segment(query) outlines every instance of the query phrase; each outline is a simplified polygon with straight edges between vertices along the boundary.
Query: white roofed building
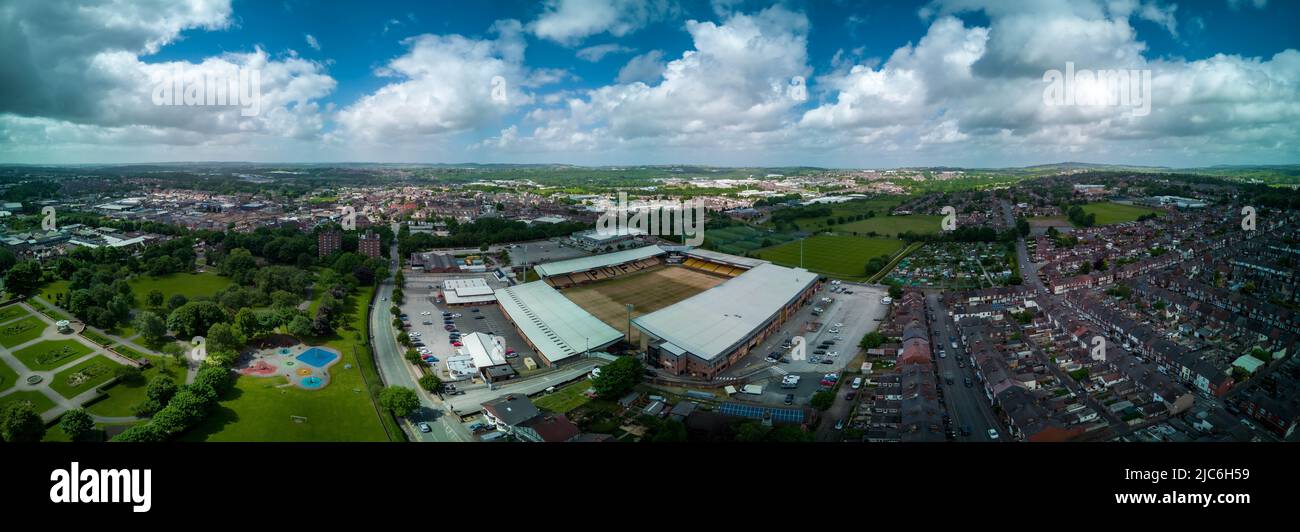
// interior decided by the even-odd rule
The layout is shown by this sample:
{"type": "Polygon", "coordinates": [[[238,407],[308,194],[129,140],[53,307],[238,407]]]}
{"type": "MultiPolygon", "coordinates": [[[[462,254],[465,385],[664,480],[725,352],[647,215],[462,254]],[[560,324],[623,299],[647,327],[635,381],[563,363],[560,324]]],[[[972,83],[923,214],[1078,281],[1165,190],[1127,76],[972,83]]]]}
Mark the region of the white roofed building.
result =
{"type": "Polygon", "coordinates": [[[462,279],[448,279],[443,281],[442,294],[447,305],[475,305],[490,304],[496,300],[494,291],[482,277],[462,279]]]}

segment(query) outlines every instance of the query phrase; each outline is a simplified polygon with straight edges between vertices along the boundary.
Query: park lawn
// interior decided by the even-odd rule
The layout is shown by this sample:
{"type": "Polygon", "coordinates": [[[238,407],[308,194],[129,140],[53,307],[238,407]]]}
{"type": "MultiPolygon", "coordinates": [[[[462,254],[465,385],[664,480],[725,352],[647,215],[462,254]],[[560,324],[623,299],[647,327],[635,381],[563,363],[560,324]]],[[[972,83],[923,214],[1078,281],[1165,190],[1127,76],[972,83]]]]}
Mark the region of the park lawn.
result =
{"type": "Polygon", "coordinates": [[[34,371],[48,371],[59,367],[86,354],[91,353],[92,349],[75,340],[67,339],[65,340],[53,340],[43,341],[14,352],[14,356],[30,369],[34,371]],[[49,355],[56,352],[58,355],[49,355]]]}
{"type": "Polygon", "coordinates": [[[6,322],[24,316],[30,315],[30,312],[21,306],[16,304],[11,304],[0,309],[0,323],[6,322]]]}
{"type": "MultiPolygon", "coordinates": [[[[846,279],[861,279],[866,277],[865,266],[870,259],[882,255],[891,256],[903,248],[904,242],[900,240],[877,238],[868,238],[838,235],[816,235],[805,240],[803,250],[803,266],[810,270],[846,279]]],[[[756,253],[758,257],[782,265],[796,267],[800,265],[800,241],[795,241],[761,250],[756,253]]]]}
{"type": "Polygon", "coordinates": [[[306,390],[295,387],[279,387],[288,381],[282,377],[238,377],[234,388],[207,419],[180,437],[184,441],[388,441],[388,437],[362,376],[357,351],[368,349],[363,340],[356,340],[358,332],[364,340],[367,335],[367,305],[374,291],[374,287],[364,287],[344,300],[344,314],[349,317],[337,335],[323,339],[304,339],[310,345],[324,345],[339,351],[342,360],[330,368],[330,383],[319,390],[306,390]],[[295,423],[292,416],[306,417],[306,422],[295,423]]]}
{"type": "Polygon", "coordinates": [[[1085,205],[1081,206],[1085,213],[1096,214],[1096,225],[1106,225],[1122,223],[1133,221],[1144,215],[1154,213],[1158,215],[1163,212],[1156,209],[1132,205],[1104,202],[1085,205]]]}
{"type": "MultiPolygon", "coordinates": [[[[175,294],[184,295],[188,300],[200,296],[208,296],[231,285],[231,279],[212,272],[205,272],[196,274],[179,273],[156,277],[143,274],[134,277],[127,282],[131,287],[135,296],[135,310],[141,310],[147,307],[146,298],[150,291],[157,289],[164,294],[164,302],[175,294]]],[[[69,280],[59,280],[47,284],[41,291],[41,296],[52,304],[56,301],[57,294],[69,291],[69,280]]],[[[123,328],[113,332],[119,334],[127,333],[123,328]]]]}
{"type": "Polygon", "coordinates": [[[943,216],[931,215],[906,215],[904,216],[878,216],[864,220],[834,226],[833,229],[838,232],[865,235],[873,231],[882,236],[895,237],[902,233],[909,232],[920,234],[926,234],[939,233],[943,216]]]}
{"type": "Polygon", "coordinates": [[[540,396],[533,401],[536,406],[556,413],[567,413],[587,403],[592,399],[583,394],[592,387],[590,381],[585,379],[570,384],[552,393],[540,396]]]}
{"type": "Polygon", "coordinates": [[[12,402],[23,401],[30,402],[35,412],[39,414],[55,407],[55,402],[41,392],[34,390],[26,390],[24,391],[17,391],[4,396],[0,396],[0,410],[12,402]]]}
{"type": "Polygon", "coordinates": [[[133,278],[129,282],[136,298],[136,309],[142,309],[147,305],[146,296],[153,290],[158,290],[163,293],[165,302],[176,294],[180,294],[191,300],[199,296],[209,296],[231,285],[233,281],[228,277],[224,277],[212,272],[206,272],[197,274],[183,273],[171,274],[159,277],[140,275],[133,278]]]}
{"type": "Polygon", "coordinates": [[[49,384],[50,389],[69,399],[94,388],[106,382],[114,377],[114,372],[121,364],[103,355],[98,355],[88,360],[59,372],[54,376],[49,384]],[[83,372],[87,373],[89,377],[74,384],[68,381],[73,376],[83,372]]]}
{"type": "Polygon", "coordinates": [[[44,330],[47,326],[46,322],[35,316],[28,316],[28,317],[0,326],[0,344],[7,348],[11,348],[40,337],[44,330]]]}
{"type": "MultiPolygon", "coordinates": [[[[106,441],[106,437],[105,430],[109,427],[128,427],[140,423],[138,420],[134,422],[116,423],[95,423],[90,435],[89,435],[82,441],[91,442],[102,442],[106,441]]],[[[71,442],[71,438],[64,432],[59,424],[55,423],[47,428],[46,433],[41,442],[71,442]]]]}
{"type": "Polygon", "coordinates": [[[4,361],[0,359],[0,392],[1,392],[15,385],[19,376],[17,372],[4,361]]]}
{"type": "Polygon", "coordinates": [[[148,356],[153,365],[142,371],[143,379],[138,384],[114,383],[105,391],[105,397],[86,408],[89,413],[96,415],[108,417],[122,417],[134,415],[132,411],[135,406],[145,401],[148,381],[158,376],[163,375],[169,376],[178,385],[183,385],[186,380],[186,370],[169,357],[155,356],[148,356]]]}

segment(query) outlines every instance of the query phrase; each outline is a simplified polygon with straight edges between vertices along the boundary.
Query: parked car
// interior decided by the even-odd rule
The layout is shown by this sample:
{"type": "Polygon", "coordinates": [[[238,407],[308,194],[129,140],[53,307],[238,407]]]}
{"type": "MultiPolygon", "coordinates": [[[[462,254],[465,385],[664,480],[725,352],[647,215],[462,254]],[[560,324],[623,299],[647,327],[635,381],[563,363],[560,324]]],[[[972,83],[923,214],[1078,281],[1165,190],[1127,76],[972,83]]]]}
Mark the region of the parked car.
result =
{"type": "Polygon", "coordinates": [[[960,428],[960,434],[963,436],[969,436],[971,433],[971,429],[969,425],[962,425],[960,428]]]}
{"type": "Polygon", "coordinates": [[[792,405],[794,401],[794,395],[792,394],[787,394],[785,398],[784,403],[786,405],[792,405]]]}
{"type": "Polygon", "coordinates": [[[845,399],[850,401],[854,399],[855,399],[857,392],[851,390],[845,394],[845,399]]]}
{"type": "Polygon", "coordinates": [[[431,432],[430,426],[425,422],[420,422],[417,426],[421,433],[427,433],[431,432]]]}
{"type": "Polygon", "coordinates": [[[995,440],[999,439],[999,435],[997,431],[995,429],[991,428],[989,428],[987,433],[990,440],[995,440]]]}
{"type": "Polygon", "coordinates": [[[837,421],[835,426],[835,430],[842,430],[845,424],[845,420],[841,418],[837,421]]]}

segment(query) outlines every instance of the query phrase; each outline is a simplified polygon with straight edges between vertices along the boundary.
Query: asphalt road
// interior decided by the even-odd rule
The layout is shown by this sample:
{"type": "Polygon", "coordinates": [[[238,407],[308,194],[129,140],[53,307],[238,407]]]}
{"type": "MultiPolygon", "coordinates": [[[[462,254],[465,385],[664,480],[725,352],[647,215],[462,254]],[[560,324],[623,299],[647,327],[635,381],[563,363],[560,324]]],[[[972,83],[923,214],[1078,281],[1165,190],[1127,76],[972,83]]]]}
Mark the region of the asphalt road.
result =
{"type": "MultiPolygon", "coordinates": [[[[370,327],[375,358],[381,378],[387,386],[401,386],[415,389],[421,401],[421,411],[400,420],[411,441],[428,442],[445,442],[476,441],[455,415],[450,415],[439,400],[422,389],[418,384],[413,368],[405,361],[392,326],[392,316],[388,310],[391,305],[391,296],[394,285],[391,277],[378,288],[380,298],[370,310],[370,327]],[[432,432],[424,433],[419,431],[415,425],[422,421],[428,422],[432,432]]],[[[395,244],[391,250],[395,270],[397,249],[395,244]]]]}
{"type": "Polygon", "coordinates": [[[948,351],[945,358],[936,358],[941,388],[945,393],[946,407],[953,420],[953,428],[959,430],[964,424],[971,428],[971,436],[958,436],[958,441],[991,441],[986,432],[990,428],[996,428],[1000,438],[1006,438],[1006,433],[1000,426],[989,402],[984,395],[982,386],[975,380],[969,355],[961,348],[954,350],[951,343],[959,337],[956,326],[948,316],[937,291],[926,295],[927,312],[932,311],[934,318],[930,322],[931,329],[938,339],[933,346],[937,355],[939,348],[948,351]],[[954,383],[949,386],[943,376],[950,371],[954,383]],[[965,387],[964,377],[971,377],[973,386],[965,387]],[[966,368],[959,367],[958,361],[964,359],[966,363],[966,368]]]}

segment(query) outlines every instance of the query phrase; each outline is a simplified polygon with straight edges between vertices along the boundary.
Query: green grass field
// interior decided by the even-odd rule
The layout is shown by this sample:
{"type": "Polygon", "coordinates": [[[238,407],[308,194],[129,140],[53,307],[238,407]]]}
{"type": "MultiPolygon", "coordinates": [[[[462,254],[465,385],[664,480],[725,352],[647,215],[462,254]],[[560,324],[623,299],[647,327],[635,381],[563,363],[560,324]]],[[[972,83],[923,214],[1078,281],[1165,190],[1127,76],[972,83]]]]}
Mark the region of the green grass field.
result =
{"type": "Polygon", "coordinates": [[[355,335],[366,336],[367,304],[374,288],[365,287],[343,301],[345,314],[351,316],[336,336],[326,339],[309,339],[309,343],[326,345],[342,353],[341,361],[330,368],[331,380],[324,388],[309,391],[295,387],[277,388],[287,380],[283,378],[239,377],[233,390],[204,422],[182,436],[183,441],[387,441],[387,435],[361,375],[358,358],[352,350],[368,349],[355,335]],[[295,423],[291,416],[305,417],[307,422],[295,423]]]}
{"type": "MultiPolygon", "coordinates": [[[[900,240],[876,238],[868,238],[838,235],[818,235],[807,239],[804,243],[803,257],[804,265],[809,270],[847,279],[858,279],[866,277],[865,266],[870,259],[882,255],[892,255],[904,247],[904,242],[900,240]]],[[[800,266],[800,243],[795,241],[759,251],[756,255],[761,258],[779,264],[789,266],[800,266]]]]}
{"type": "Polygon", "coordinates": [[[59,372],[51,380],[48,387],[66,398],[72,398],[96,387],[113,378],[114,372],[121,364],[103,355],[99,355],[59,372]]]}
{"type": "Polygon", "coordinates": [[[20,317],[30,315],[28,311],[22,307],[16,304],[13,304],[0,308],[0,323],[6,322],[20,317]]]}
{"type": "MultiPolygon", "coordinates": [[[[848,217],[873,212],[875,217],[884,217],[885,213],[889,212],[908,199],[904,196],[881,196],[867,199],[852,201],[830,205],[832,212],[831,217],[837,218],[841,216],[848,217]]],[[[798,218],[795,222],[801,231],[815,231],[825,227],[826,217],[798,218]]]]}
{"type": "Polygon", "coordinates": [[[1162,213],[1159,210],[1145,207],[1112,203],[1093,203],[1081,206],[1085,213],[1096,214],[1096,225],[1106,225],[1122,223],[1133,221],[1141,216],[1152,213],[1162,213]]]}
{"type": "Polygon", "coordinates": [[[587,403],[592,399],[583,394],[591,387],[590,381],[584,379],[559,389],[556,392],[540,396],[534,401],[536,406],[556,413],[567,413],[587,403]]]}
{"type": "MultiPolygon", "coordinates": [[[[181,273],[157,277],[142,275],[132,278],[129,282],[135,296],[137,310],[147,307],[146,298],[150,291],[157,289],[163,293],[165,301],[175,294],[180,294],[189,299],[199,296],[210,295],[231,285],[232,281],[228,277],[224,277],[212,272],[206,272],[197,274],[181,273]]],[[[56,301],[56,294],[68,292],[69,283],[65,280],[48,283],[41,291],[41,295],[48,301],[52,303],[56,301]]]]}
{"type": "Polygon", "coordinates": [[[43,341],[14,352],[13,355],[29,368],[35,371],[45,371],[57,368],[79,357],[92,352],[90,348],[75,340],[68,339],[43,341]]]}
{"type": "Polygon", "coordinates": [[[47,326],[46,322],[35,316],[29,316],[1,326],[0,327],[0,344],[7,348],[11,348],[39,337],[47,326]]]}
{"type": "Polygon", "coordinates": [[[105,391],[106,397],[87,407],[87,411],[92,414],[110,417],[133,416],[132,408],[145,401],[148,381],[159,375],[166,375],[179,385],[185,384],[186,373],[183,367],[165,357],[151,356],[149,358],[153,364],[143,371],[143,380],[137,384],[115,383],[105,391]]]}
{"type": "Polygon", "coordinates": [[[0,360],[0,392],[8,389],[16,384],[18,378],[18,374],[15,369],[11,368],[2,360],[0,360]]]}
{"type": "Polygon", "coordinates": [[[32,404],[33,409],[39,414],[54,407],[55,405],[54,401],[39,391],[30,390],[28,391],[19,391],[0,397],[0,409],[2,409],[10,403],[20,401],[26,401],[32,404]]]}
{"type": "Polygon", "coordinates": [[[932,215],[909,215],[905,216],[880,216],[833,227],[834,231],[842,233],[856,233],[864,236],[873,231],[881,236],[894,237],[905,232],[923,234],[938,233],[941,227],[942,216],[932,215]]]}

